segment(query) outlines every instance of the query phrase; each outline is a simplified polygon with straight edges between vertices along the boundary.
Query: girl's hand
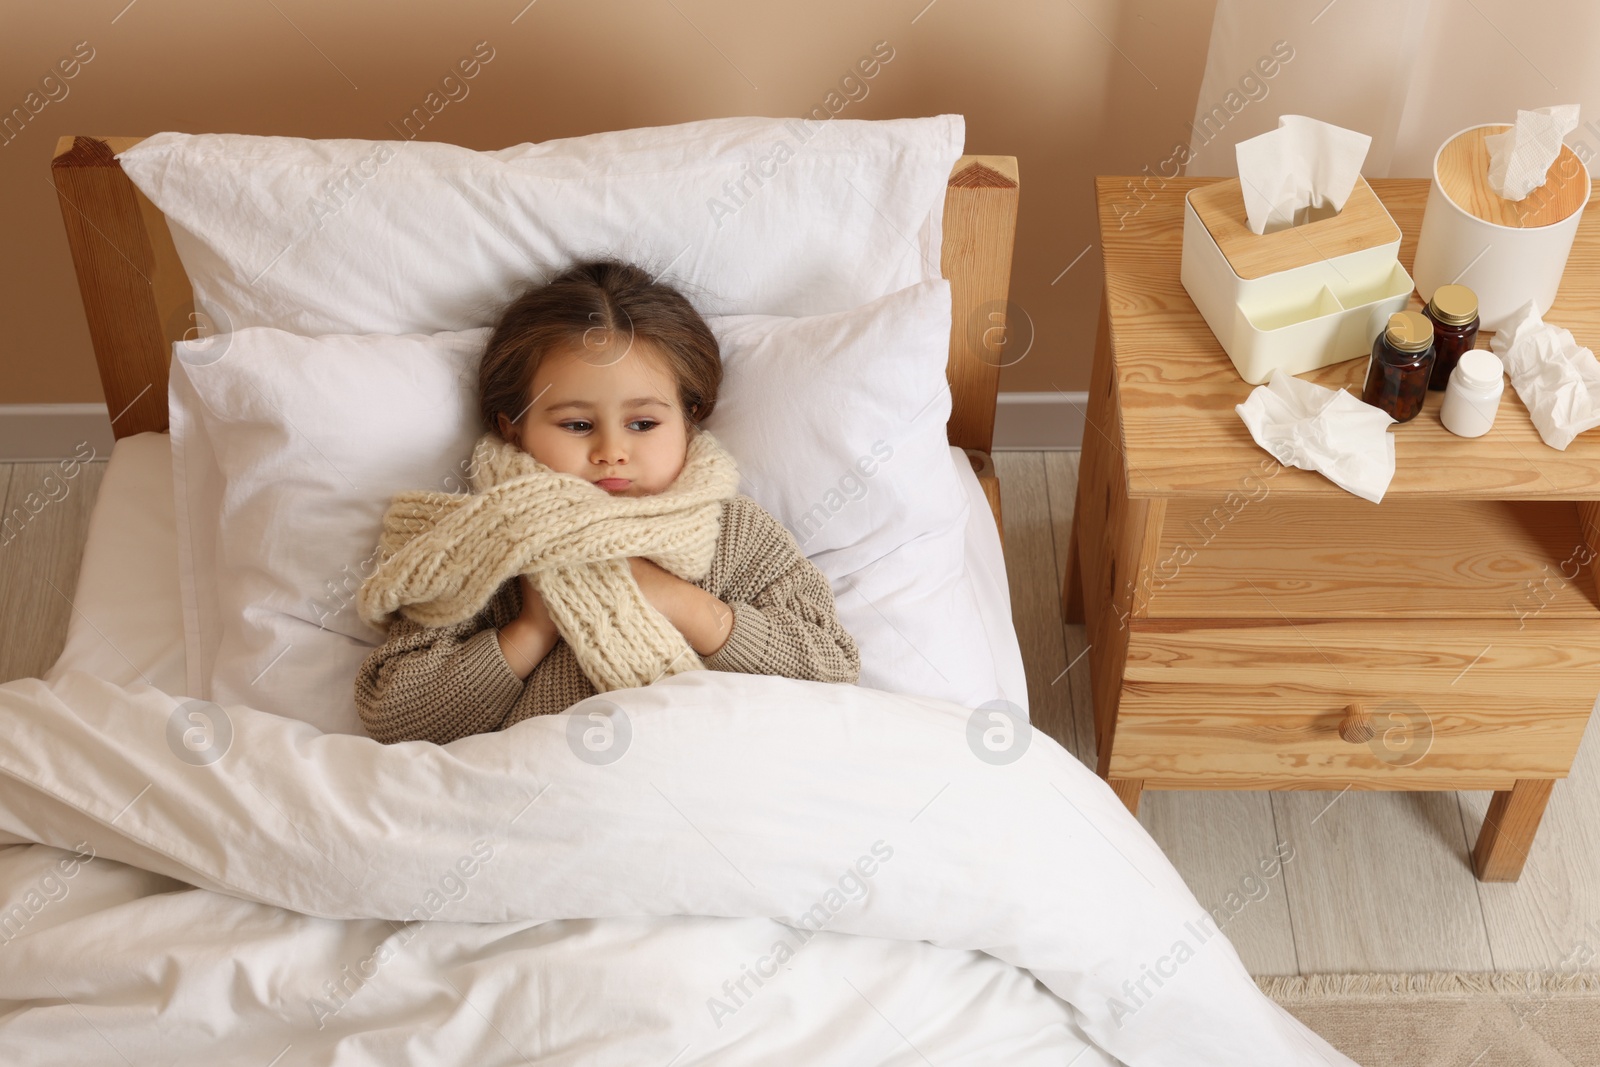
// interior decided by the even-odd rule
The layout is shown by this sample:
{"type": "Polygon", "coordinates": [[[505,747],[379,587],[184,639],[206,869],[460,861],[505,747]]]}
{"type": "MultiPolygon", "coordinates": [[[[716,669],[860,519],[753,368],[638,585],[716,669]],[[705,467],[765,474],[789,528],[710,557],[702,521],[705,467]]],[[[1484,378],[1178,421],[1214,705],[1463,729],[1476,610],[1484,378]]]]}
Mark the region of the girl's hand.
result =
{"type": "Polygon", "coordinates": [[[524,620],[529,624],[546,624],[550,622],[550,617],[541,597],[526,574],[519,575],[522,603],[519,619],[524,620]]]}
{"type": "Polygon", "coordinates": [[[722,647],[732,630],[732,610],[721,600],[698,586],[678,577],[644,557],[630,557],[628,561],[633,575],[647,601],[665,616],[700,655],[710,655],[722,647]]]}
{"type": "Polygon", "coordinates": [[[554,646],[559,636],[557,627],[549,615],[542,598],[525,575],[519,575],[522,604],[519,615],[498,630],[498,639],[501,653],[510,668],[517,677],[525,681],[554,646]]]}

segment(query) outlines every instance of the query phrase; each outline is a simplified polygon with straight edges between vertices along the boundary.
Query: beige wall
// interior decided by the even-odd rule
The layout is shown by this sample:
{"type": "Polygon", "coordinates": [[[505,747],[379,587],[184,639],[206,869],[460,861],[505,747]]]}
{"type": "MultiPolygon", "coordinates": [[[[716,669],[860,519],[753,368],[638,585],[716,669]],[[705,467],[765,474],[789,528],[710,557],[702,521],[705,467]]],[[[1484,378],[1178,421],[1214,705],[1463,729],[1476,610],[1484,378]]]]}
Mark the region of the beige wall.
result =
{"type": "Polygon", "coordinates": [[[380,139],[398,138],[395,127],[480,40],[495,51],[462,98],[448,103],[419,136],[483,149],[605,130],[731,115],[798,115],[817,105],[856,59],[884,39],[895,56],[840,117],[883,118],[958,112],[966,115],[968,152],[1017,155],[1023,183],[1011,296],[1035,327],[1032,349],[1002,372],[1002,391],[1082,390],[1087,384],[1102,279],[1092,182],[1095,174],[1132,174],[1169,156],[1187,134],[1205,62],[1214,0],[1044,0],[869,3],[829,0],[779,5],[718,0],[536,1],[456,4],[311,3],[306,0],[219,4],[184,0],[97,0],[92,4],[30,4],[10,13],[0,48],[0,112],[22,105],[61,60],[92,54],[69,79],[46,83],[55,98],[0,147],[0,220],[6,240],[0,263],[0,404],[103,401],[48,166],[61,134],[137,135],[169,130],[380,139]]]}

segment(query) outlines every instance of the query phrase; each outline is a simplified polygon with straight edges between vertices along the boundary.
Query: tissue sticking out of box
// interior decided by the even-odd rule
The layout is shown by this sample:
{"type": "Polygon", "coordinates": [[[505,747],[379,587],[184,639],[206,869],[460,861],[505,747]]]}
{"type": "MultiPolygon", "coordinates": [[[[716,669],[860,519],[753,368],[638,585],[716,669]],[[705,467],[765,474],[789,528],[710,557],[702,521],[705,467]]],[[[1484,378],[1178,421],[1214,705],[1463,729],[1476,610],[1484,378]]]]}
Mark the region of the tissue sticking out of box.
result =
{"type": "Polygon", "coordinates": [[[1559,155],[1565,135],[1577,127],[1579,120],[1579,104],[1567,104],[1528,111],[1519,109],[1513,127],[1506,132],[1485,137],[1483,142],[1491,155],[1487,179],[1492,190],[1504,199],[1518,202],[1546,183],[1549,169],[1559,155]]]}
{"type": "Polygon", "coordinates": [[[1341,488],[1374,503],[1380,502],[1395,473],[1395,444],[1388,427],[1396,421],[1385,411],[1365,403],[1343,389],[1332,390],[1295,377],[1275,367],[1267,384],[1256,387],[1236,409],[1255,441],[1283,464],[1320,472],[1341,488]]]}
{"type": "Polygon", "coordinates": [[[1371,141],[1370,136],[1304,116],[1290,114],[1280,116],[1278,129],[1236,143],[1236,157],[1249,230],[1260,235],[1331,216],[1341,210],[1355,185],[1371,141]]]}
{"type": "Polygon", "coordinates": [[[1543,442],[1552,447],[1563,451],[1579,433],[1600,425],[1600,362],[1589,348],[1579,345],[1569,330],[1543,321],[1533,300],[1512,313],[1490,341],[1490,350],[1500,357],[1543,442]]]}

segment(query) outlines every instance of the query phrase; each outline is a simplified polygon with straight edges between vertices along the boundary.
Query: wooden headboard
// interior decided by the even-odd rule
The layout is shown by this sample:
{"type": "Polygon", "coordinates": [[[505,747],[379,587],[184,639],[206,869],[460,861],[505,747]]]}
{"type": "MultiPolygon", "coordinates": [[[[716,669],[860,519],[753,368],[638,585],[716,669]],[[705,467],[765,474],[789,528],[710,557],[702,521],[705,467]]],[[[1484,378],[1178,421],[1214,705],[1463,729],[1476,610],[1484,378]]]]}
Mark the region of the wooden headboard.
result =
{"type": "MultiPolygon", "coordinates": [[[[169,429],[166,384],[172,344],[192,328],[193,293],[162,213],[129,180],[114,157],[144,138],[68,136],[60,138],[51,166],[115,437],[169,429]]],[[[953,410],[946,429],[950,444],[966,449],[999,524],[1000,491],[989,454],[992,444],[1019,187],[1015,156],[962,156],[951,172],[944,211],[941,269],[952,289],[952,330],[947,370],[953,410]]]]}

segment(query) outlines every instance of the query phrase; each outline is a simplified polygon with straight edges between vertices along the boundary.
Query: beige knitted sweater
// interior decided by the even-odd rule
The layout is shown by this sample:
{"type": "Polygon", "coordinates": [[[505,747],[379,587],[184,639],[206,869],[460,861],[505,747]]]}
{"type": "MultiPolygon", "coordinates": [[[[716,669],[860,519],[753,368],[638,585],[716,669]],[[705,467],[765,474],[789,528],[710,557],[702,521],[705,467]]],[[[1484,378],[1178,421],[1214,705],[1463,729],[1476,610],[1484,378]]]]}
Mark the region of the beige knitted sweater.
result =
{"type": "MultiPolygon", "coordinates": [[[[399,615],[391,625],[386,642],[367,656],[355,680],[355,698],[363,724],[372,737],[384,743],[421,739],[443,744],[462,736],[499,730],[535,715],[558,713],[597,692],[564,639],[560,639],[524,682],[516,676],[501,654],[496,631],[521,613],[521,585],[514,576],[503,583],[481,612],[463,622],[431,629],[399,615]]],[[[735,495],[722,502],[721,526],[711,567],[697,585],[733,608],[734,625],[723,647],[701,659],[708,669],[774,675],[827,682],[856,683],[860,672],[859,652],[853,639],[839,623],[829,582],[801,552],[791,533],[750,497],[735,495]]]]}

